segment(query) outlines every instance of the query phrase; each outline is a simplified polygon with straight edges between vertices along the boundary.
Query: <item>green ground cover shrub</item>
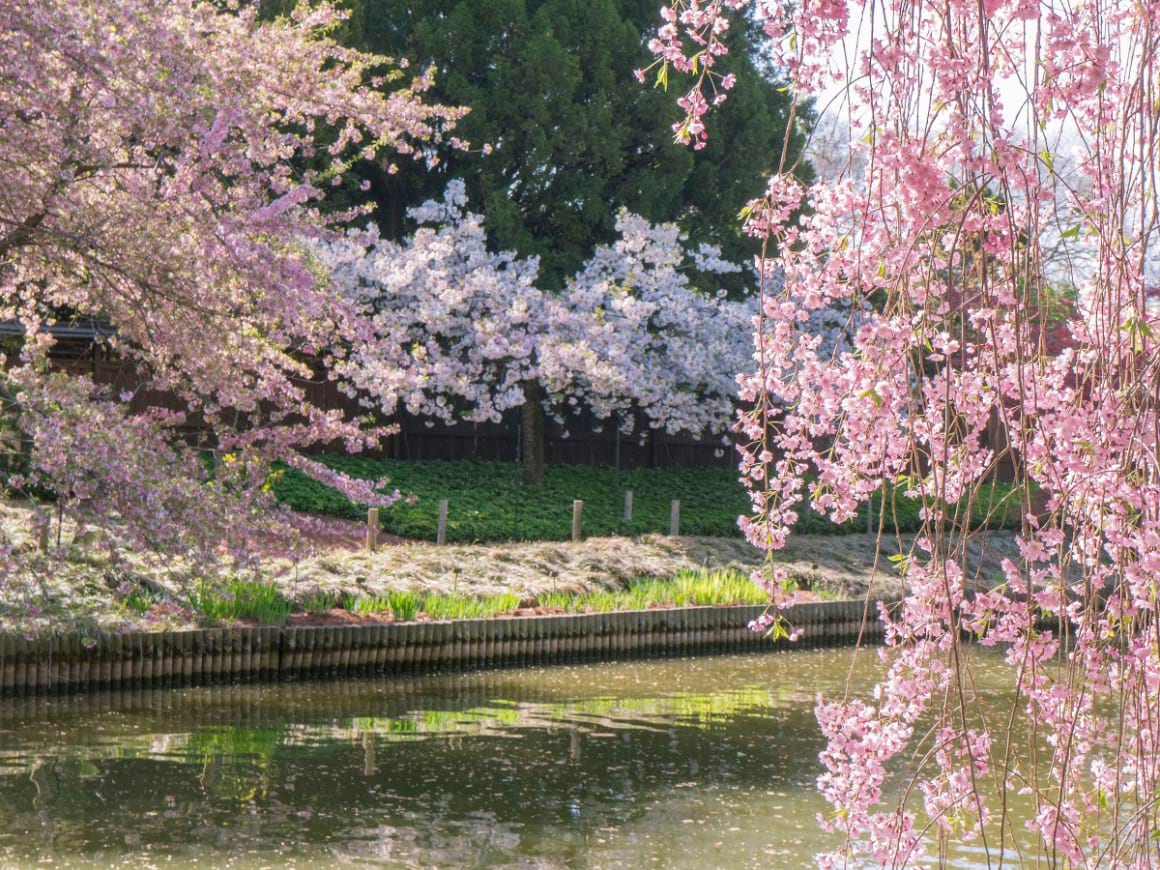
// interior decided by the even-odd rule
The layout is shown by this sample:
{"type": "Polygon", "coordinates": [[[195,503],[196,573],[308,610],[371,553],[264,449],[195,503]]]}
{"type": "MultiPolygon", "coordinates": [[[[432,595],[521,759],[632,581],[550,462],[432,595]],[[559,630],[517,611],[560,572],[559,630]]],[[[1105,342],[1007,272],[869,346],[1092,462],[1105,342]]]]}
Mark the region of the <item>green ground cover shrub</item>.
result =
{"type": "Polygon", "coordinates": [[[625,588],[617,590],[594,590],[582,592],[556,591],[542,593],[532,602],[524,602],[514,593],[480,596],[432,593],[420,597],[411,593],[391,593],[387,596],[367,597],[348,595],[343,598],[343,608],[351,612],[364,615],[390,612],[395,619],[407,621],[420,614],[436,620],[471,619],[505,615],[529,604],[550,610],[570,613],[607,612],[665,607],[701,606],[766,603],[768,596],[746,573],[733,570],[689,570],[680,572],[673,578],[640,578],[629,582],[625,588]],[[388,606],[388,600],[397,595],[409,595],[415,607],[404,610],[388,606]]]}
{"type": "Polygon", "coordinates": [[[391,591],[384,595],[372,596],[360,596],[349,594],[342,597],[341,604],[342,608],[352,613],[363,615],[390,614],[393,619],[400,621],[412,621],[423,606],[424,598],[417,593],[402,591],[391,591]]]}
{"type": "Polygon", "coordinates": [[[490,617],[510,613],[518,608],[521,602],[519,596],[513,593],[502,593],[495,595],[483,597],[455,594],[432,594],[424,596],[419,611],[434,619],[442,620],[453,619],[469,619],[490,617]]]}
{"type": "Polygon", "coordinates": [[[296,603],[298,610],[313,614],[329,612],[338,603],[333,593],[317,590],[299,598],[296,603]]]}
{"type": "Polygon", "coordinates": [[[217,586],[204,583],[190,596],[189,603],[191,608],[200,618],[202,622],[209,624],[247,619],[252,619],[263,625],[280,625],[285,623],[293,609],[293,605],[275,585],[241,580],[233,580],[217,586]]]}
{"type": "MultiPolygon", "coordinates": [[[[330,467],[364,479],[388,478],[391,486],[410,498],[381,512],[381,523],[388,532],[415,539],[435,540],[439,499],[449,499],[447,541],[464,543],[513,540],[565,540],[570,537],[573,499],[583,499],[585,536],[635,535],[668,531],[671,500],[681,500],[681,534],[738,537],[737,517],[749,511],[749,501],[735,471],[726,469],[640,469],[628,471],[582,466],[550,466],[543,487],[525,487],[515,464],[494,462],[398,460],[327,454],[318,458],[330,467]],[[623,519],[624,491],[634,491],[634,513],[631,522],[623,519]]],[[[365,517],[365,509],[295,470],[282,467],[270,482],[278,498],[297,510],[360,519],[365,517]]],[[[1008,484],[987,486],[980,501],[972,506],[973,524],[981,523],[992,506],[990,528],[1017,527],[1021,510],[1008,484]]],[[[803,512],[796,529],[806,533],[863,532],[866,528],[865,513],[840,526],[812,512],[803,512]]],[[[919,528],[919,503],[895,492],[886,525],[891,530],[895,520],[903,532],[919,528]]]]}
{"type": "Polygon", "coordinates": [[[390,612],[390,606],[386,596],[359,596],[352,594],[348,594],[343,597],[341,604],[343,609],[351,613],[362,615],[370,615],[385,614],[390,612]]]}
{"type": "Polygon", "coordinates": [[[416,593],[400,591],[391,591],[386,595],[391,613],[397,620],[408,621],[414,619],[422,604],[422,598],[416,593]]]}
{"type": "Polygon", "coordinates": [[[128,610],[138,615],[143,615],[149,611],[157,601],[156,597],[148,591],[139,589],[133,589],[121,600],[121,604],[128,610]]]}
{"type": "Polygon", "coordinates": [[[633,610],[661,607],[708,606],[742,604],[765,604],[768,600],[768,594],[754,583],[746,573],[730,570],[706,571],[681,571],[673,578],[642,578],[630,582],[623,590],[575,595],[563,606],[569,612],[633,610]]]}

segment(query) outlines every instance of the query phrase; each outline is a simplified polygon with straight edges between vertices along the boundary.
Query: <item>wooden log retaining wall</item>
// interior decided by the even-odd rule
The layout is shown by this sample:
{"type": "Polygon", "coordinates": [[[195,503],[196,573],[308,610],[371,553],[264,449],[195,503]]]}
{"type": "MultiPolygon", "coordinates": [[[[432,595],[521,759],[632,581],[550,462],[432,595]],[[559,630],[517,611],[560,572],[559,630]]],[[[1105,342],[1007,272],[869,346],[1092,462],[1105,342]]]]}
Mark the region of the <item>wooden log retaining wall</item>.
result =
{"type": "Polygon", "coordinates": [[[216,684],[225,682],[309,678],[340,674],[381,673],[392,674],[664,656],[833,646],[882,639],[876,604],[858,600],[795,605],[784,612],[791,628],[803,630],[802,637],[791,645],[784,640],[776,643],[750,630],[747,625],[765,610],[760,606],[698,607],[608,613],[331,627],[261,627],[108,635],[86,644],[77,634],[29,639],[16,635],[0,635],[0,694],[20,696],[108,688],[138,688],[216,684]]]}

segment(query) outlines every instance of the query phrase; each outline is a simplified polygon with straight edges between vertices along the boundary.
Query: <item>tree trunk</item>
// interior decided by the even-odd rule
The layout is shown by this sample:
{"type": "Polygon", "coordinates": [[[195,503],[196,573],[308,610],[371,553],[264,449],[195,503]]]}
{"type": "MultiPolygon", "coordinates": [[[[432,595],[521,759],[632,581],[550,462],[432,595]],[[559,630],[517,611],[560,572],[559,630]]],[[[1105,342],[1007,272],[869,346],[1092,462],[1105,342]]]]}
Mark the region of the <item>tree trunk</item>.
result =
{"type": "Polygon", "coordinates": [[[525,402],[521,408],[521,430],[523,478],[525,484],[539,486],[544,483],[545,473],[545,423],[542,402],[545,393],[538,383],[529,382],[524,385],[525,402]]]}

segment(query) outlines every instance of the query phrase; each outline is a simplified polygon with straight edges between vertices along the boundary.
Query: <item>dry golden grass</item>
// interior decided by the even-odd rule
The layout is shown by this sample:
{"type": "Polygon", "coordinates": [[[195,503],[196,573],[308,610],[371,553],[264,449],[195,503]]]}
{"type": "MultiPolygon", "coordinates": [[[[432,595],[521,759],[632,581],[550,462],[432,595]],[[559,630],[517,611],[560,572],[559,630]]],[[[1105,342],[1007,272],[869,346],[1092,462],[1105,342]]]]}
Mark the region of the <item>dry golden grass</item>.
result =
{"type": "MultiPolygon", "coordinates": [[[[392,589],[431,592],[491,595],[511,591],[528,598],[544,592],[621,588],[630,579],[641,577],[669,577],[683,569],[738,569],[746,572],[762,564],[762,553],[739,539],[651,536],[639,538],[590,538],[581,543],[528,543],[444,546],[416,543],[387,547],[374,552],[336,551],[287,567],[281,578],[294,593],[315,590],[377,595],[392,589]]],[[[829,596],[857,596],[873,587],[877,594],[900,592],[897,573],[888,556],[899,551],[899,541],[883,540],[880,552],[873,535],[795,535],[777,560],[800,585],[829,596]]],[[[990,586],[1000,574],[1000,561],[1016,553],[1011,534],[994,533],[970,543],[969,575],[990,586]]],[[[910,548],[910,537],[901,540],[902,548],[910,548]]]]}
{"type": "Polygon", "coordinates": [[[379,594],[391,588],[423,592],[457,592],[463,594],[492,594],[509,591],[528,597],[544,592],[619,588],[632,578],[649,576],[666,577],[683,568],[732,566],[746,569],[760,562],[759,553],[739,540],[648,536],[640,539],[614,538],[591,538],[579,544],[561,542],[446,546],[416,543],[383,548],[375,552],[337,551],[312,558],[286,570],[281,579],[297,591],[311,589],[379,594]]]}

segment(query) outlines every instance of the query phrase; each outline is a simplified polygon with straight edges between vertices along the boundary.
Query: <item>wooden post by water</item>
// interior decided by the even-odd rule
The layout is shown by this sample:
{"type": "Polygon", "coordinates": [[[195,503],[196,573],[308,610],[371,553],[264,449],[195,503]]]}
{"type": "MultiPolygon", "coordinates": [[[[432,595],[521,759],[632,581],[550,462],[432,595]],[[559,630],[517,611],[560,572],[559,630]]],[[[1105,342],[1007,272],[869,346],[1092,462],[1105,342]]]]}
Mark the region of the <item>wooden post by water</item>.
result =
{"type": "Polygon", "coordinates": [[[572,538],[573,542],[580,542],[582,535],[582,522],[584,502],[581,500],[574,500],[573,505],[572,530],[572,538]]]}
{"type": "Polygon", "coordinates": [[[633,490],[625,490],[624,509],[624,521],[631,521],[633,514],[633,490]]]}
{"type": "Polygon", "coordinates": [[[444,545],[446,540],[446,531],[448,512],[448,500],[444,499],[439,501],[438,510],[437,545],[444,545]]]}
{"type": "Polygon", "coordinates": [[[378,542],[379,522],[379,508],[370,508],[367,515],[366,548],[369,551],[375,551],[378,542]]]}
{"type": "Polygon", "coordinates": [[[671,503],[670,524],[669,535],[675,537],[679,535],[680,517],[680,501],[675,499],[671,503]]]}

